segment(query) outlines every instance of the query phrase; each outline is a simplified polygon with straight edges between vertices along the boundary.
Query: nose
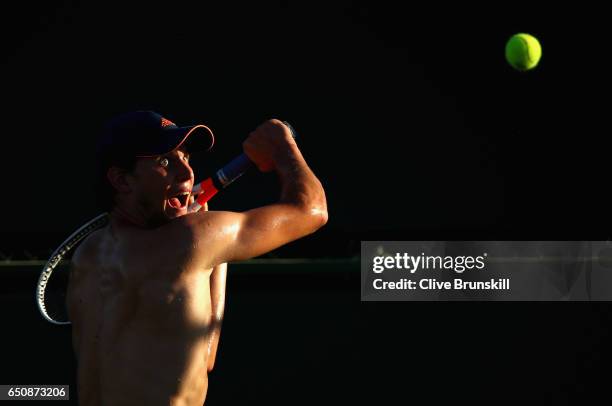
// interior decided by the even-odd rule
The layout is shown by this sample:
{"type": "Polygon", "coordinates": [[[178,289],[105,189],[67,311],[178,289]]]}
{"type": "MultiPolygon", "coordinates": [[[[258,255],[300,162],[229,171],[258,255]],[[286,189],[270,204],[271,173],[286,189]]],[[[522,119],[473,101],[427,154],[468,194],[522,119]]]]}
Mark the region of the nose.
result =
{"type": "Polygon", "coordinates": [[[191,167],[187,161],[185,161],[181,160],[179,165],[177,165],[176,180],[176,181],[180,183],[180,182],[193,181],[194,176],[193,171],[191,167]]]}

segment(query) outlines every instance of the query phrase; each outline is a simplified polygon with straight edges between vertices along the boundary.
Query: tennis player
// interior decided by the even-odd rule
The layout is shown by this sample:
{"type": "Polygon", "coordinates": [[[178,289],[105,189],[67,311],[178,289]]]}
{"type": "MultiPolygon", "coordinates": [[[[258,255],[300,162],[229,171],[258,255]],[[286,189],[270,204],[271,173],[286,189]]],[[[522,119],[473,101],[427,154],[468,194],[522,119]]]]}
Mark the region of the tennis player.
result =
{"type": "Polygon", "coordinates": [[[266,121],[250,134],[243,144],[244,152],[262,172],[276,171],[281,183],[281,197],[277,203],[243,212],[211,211],[188,212],[195,177],[189,162],[191,152],[209,150],[213,144],[213,134],[205,125],[179,127],[155,112],[133,112],[116,117],[106,126],[98,148],[101,187],[108,204],[109,224],[86,238],[73,255],[67,303],[73,330],[73,346],[78,360],[78,394],[80,405],[203,405],[208,387],[208,374],[214,367],[225,298],[226,263],[255,257],[314,232],[327,222],[326,198],[321,184],[306,163],[287,127],[279,120],[266,121]]]}

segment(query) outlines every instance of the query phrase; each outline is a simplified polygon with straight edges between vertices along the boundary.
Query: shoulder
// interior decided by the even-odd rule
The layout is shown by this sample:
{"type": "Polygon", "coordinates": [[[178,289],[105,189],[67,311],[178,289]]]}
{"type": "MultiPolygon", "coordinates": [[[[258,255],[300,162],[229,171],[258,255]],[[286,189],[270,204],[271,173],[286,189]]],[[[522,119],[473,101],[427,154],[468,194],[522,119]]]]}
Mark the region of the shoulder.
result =
{"type": "Polygon", "coordinates": [[[73,267],[86,267],[91,265],[96,260],[104,235],[107,231],[107,227],[95,231],[85,238],[75,250],[72,257],[71,262],[73,267]]]}
{"type": "Polygon", "coordinates": [[[184,257],[192,256],[200,262],[205,263],[207,267],[226,261],[219,261],[230,246],[235,243],[236,235],[241,231],[243,213],[224,211],[203,211],[183,216],[172,221],[165,230],[161,230],[164,234],[165,241],[184,257]]]}
{"type": "Polygon", "coordinates": [[[178,233],[192,238],[213,237],[221,233],[232,232],[235,228],[240,226],[240,220],[244,215],[243,213],[224,211],[200,211],[200,212],[189,214],[176,219],[173,223],[174,230],[178,233]]]}
{"type": "Polygon", "coordinates": [[[99,265],[101,261],[100,259],[104,257],[103,248],[108,230],[108,226],[95,231],[85,238],[75,249],[70,261],[70,282],[71,288],[76,288],[84,284],[88,284],[87,281],[92,282],[91,278],[95,278],[98,273],[94,271],[99,265]]]}

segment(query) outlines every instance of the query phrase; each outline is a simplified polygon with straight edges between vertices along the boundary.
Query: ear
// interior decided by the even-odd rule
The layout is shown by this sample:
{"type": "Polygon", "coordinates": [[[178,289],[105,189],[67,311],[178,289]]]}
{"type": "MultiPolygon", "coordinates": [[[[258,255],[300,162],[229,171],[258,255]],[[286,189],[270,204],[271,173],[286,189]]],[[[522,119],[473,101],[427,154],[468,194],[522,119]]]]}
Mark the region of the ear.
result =
{"type": "Polygon", "coordinates": [[[132,188],[129,183],[127,178],[128,174],[125,170],[114,166],[113,166],[108,169],[106,174],[107,178],[110,183],[118,192],[123,193],[128,193],[132,191],[132,188]]]}

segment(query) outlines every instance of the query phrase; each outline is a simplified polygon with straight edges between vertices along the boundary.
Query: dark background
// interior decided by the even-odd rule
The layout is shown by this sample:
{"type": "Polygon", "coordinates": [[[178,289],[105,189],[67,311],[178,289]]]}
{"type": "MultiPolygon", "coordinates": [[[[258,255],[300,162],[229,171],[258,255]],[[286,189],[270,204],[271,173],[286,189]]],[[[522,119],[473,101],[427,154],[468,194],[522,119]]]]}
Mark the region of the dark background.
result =
{"type": "MultiPolygon", "coordinates": [[[[180,125],[207,123],[217,135],[216,151],[193,164],[200,180],[241,151],[241,142],[261,121],[275,116],[290,121],[298,131],[304,155],[327,188],[330,223],[306,249],[289,250],[293,256],[344,256],[358,253],[358,241],[366,239],[608,239],[611,218],[607,208],[608,152],[608,35],[602,10],[585,4],[549,7],[532,2],[522,6],[448,5],[433,3],[400,6],[392,2],[334,2],[317,4],[274,2],[251,4],[205,1],[188,5],[159,2],[11,4],[3,13],[2,54],[3,146],[7,157],[3,165],[2,234],[4,250],[18,256],[25,245],[32,250],[47,249],[98,212],[93,194],[93,142],[101,125],[114,114],[137,109],[155,109],[180,125]],[[540,39],[544,54],[539,68],[529,73],[514,72],[504,60],[504,45],[511,34],[528,31],[540,39]]],[[[253,173],[210,203],[212,208],[242,210],[275,200],[278,192],[274,177],[253,173]]]]}
{"type": "MultiPolygon", "coordinates": [[[[583,2],[561,5],[495,3],[490,5],[429,3],[402,5],[392,2],[204,2],[191,4],[163,2],[81,3],[76,2],[14,3],[3,7],[1,29],[2,127],[3,147],[0,253],[10,259],[45,256],[73,230],[98,213],[93,196],[93,143],[100,125],[115,114],[136,109],[154,109],[180,125],[207,123],[218,137],[215,152],[194,164],[200,179],[239,153],[243,138],[266,118],[276,117],[290,121],[301,136],[299,143],[307,159],[326,187],[331,221],[321,232],[268,255],[284,257],[350,257],[359,253],[359,240],[445,240],[449,239],[606,240],[612,235],[609,205],[609,31],[603,7],[583,2]],[[512,33],[529,32],[541,40],[544,55],[538,68],[525,74],[512,70],[504,60],[504,45],[512,33]]],[[[608,325],[612,318],[608,304],[360,303],[356,274],[333,287],[330,301],[319,299],[322,290],[309,284],[303,296],[289,294],[292,284],[267,297],[246,281],[236,300],[252,297],[264,309],[286,305],[270,321],[294,320],[296,326],[287,340],[300,336],[299,317],[314,323],[310,350],[321,349],[320,364],[284,364],[295,378],[273,385],[267,373],[239,375],[239,360],[227,361],[223,382],[248,382],[264,391],[240,398],[240,388],[228,390],[237,398],[218,396],[218,404],[314,401],[330,405],[335,398],[363,402],[370,396],[378,405],[403,403],[421,394],[431,400],[487,402],[536,401],[551,404],[583,404],[603,390],[604,378],[594,371],[610,362],[608,325]],[[291,297],[314,302],[319,303],[311,313],[288,305],[291,297]]],[[[278,188],[274,176],[250,173],[211,202],[211,208],[242,210],[275,200],[278,188]]],[[[56,334],[24,322],[13,337],[10,354],[33,351],[19,336],[56,334]]],[[[247,328],[237,319],[235,332],[227,337],[246,334],[247,328]]],[[[276,361],[292,359],[285,353],[271,351],[276,361]]],[[[244,322],[251,318],[237,311],[230,314],[244,322]]]]}

